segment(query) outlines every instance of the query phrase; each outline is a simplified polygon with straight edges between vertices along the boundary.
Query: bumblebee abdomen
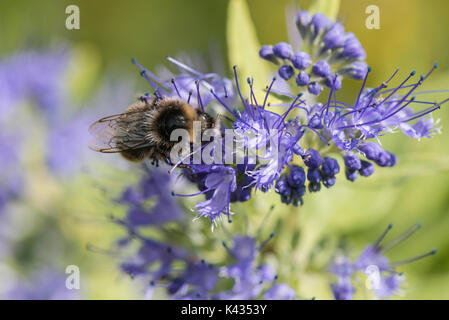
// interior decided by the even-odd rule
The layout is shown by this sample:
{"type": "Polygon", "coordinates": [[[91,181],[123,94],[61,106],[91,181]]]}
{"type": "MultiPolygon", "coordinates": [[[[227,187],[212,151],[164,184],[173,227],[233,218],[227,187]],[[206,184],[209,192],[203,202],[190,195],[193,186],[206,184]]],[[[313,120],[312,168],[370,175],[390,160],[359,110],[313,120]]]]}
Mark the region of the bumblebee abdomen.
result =
{"type": "Polygon", "coordinates": [[[151,157],[152,151],[152,147],[144,147],[146,148],[142,148],[129,150],[122,151],[121,154],[124,158],[130,161],[137,162],[143,161],[147,158],[151,157]]]}

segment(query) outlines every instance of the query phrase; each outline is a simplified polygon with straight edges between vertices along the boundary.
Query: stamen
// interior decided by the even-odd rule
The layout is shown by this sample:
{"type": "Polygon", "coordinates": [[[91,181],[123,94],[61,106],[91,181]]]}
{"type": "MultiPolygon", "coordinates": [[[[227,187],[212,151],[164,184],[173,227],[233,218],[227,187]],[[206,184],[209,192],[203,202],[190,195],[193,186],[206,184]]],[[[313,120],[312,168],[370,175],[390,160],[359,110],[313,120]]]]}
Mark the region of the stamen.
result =
{"type": "Polygon", "coordinates": [[[296,97],[294,101],[291,104],[287,111],[285,112],[284,113],[280,119],[280,122],[279,127],[280,125],[284,121],[286,117],[289,113],[295,106],[295,105],[298,100],[303,94],[304,93],[299,93],[296,97]]]}
{"type": "MultiPolygon", "coordinates": [[[[402,87],[410,78],[416,74],[416,71],[412,71],[406,78],[398,87],[391,89],[389,89],[393,91],[383,100],[386,101],[400,89],[404,88],[402,87]]],[[[387,91],[389,91],[388,89],[387,91]]]]}
{"type": "Polygon", "coordinates": [[[273,211],[273,210],[275,206],[273,204],[269,209],[269,210],[265,215],[262,221],[262,222],[258,228],[256,234],[256,238],[259,238],[262,231],[268,220],[268,219],[273,211]]]}
{"type": "Polygon", "coordinates": [[[229,108],[215,93],[213,90],[210,90],[211,94],[214,95],[214,96],[221,105],[237,119],[240,120],[240,117],[229,108]]]}
{"type": "Polygon", "coordinates": [[[438,105],[438,103],[433,103],[433,107],[426,108],[415,113],[410,116],[416,117],[414,116],[418,116],[422,117],[421,116],[426,114],[430,111],[433,111],[440,108],[438,105]]]}
{"type": "Polygon", "coordinates": [[[384,246],[382,247],[382,251],[384,251],[384,252],[388,250],[407,239],[412,235],[418,230],[420,229],[421,225],[420,223],[416,223],[413,227],[408,230],[384,246]]]}
{"type": "Polygon", "coordinates": [[[160,87],[162,87],[161,81],[157,77],[144,67],[134,58],[132,58],[132,63],[136,65],[141,71],[140,73],[142,77],[143,77],[149,82],[153,89],[157,92],[160,90],[163,92],[166,91],[160,87]]]}
{"type": "Polygon", "coordinates": [[[449,98],[446,98],[446,99],[442,101],[439,103],[437,104],[440,105],[441,105],[447,102],[448,100],[449,102],[449,98]]]}
{"type": "Polygon", "coordinates": [[[436,104],[434,108],[430,108],[429,110],[418,115],[416,115],[410,118],[403,121],[404,122],[408,122],[424,116],[425,115],[435,111],[435,110],[440,109],[441,106],[438,104],[436,104]]]}
{"type": "MultiPolygon", "coordinates": [[[[412,92],[420,85],[421,85],[424,80],[424,78],[422,75],[420,78],[420,81],[417,82],[407,94],[403,96],[401,100],[395,106],[390,109],[394,110],[397,107],[401,105],[412,92]]],[[[388,100],[384,100],[385,102],[388,100]]],[[[413,98],[412,98],[413,100],[415,99],[413,98]]]]}
{"type": "Polygon", "coordinates": [[[251,80],[248,76],[247,81],[247,82],[250,88],[250,102],[253,106],[254,105],[253,96],[253,89],[251,81],[251,80]]]}
{"type": "Polygon", "coordinates": [[[245,108],[247,107],[246,104],[245,100],[242,95],[240,89],[238,80],[237,71],[236,72],[237,67],[235,64],[233,67],[235,80],[236,86],[236,88],[240,97],[241,100],[245,108]]]}
{"type": "Polygon", "coordinates": [[[434,62],[433,66],[432,67],[428,73],[424,76],[424,80],[425,79],[429,76],[430,76],[430,75],[438,66],[437,62],[434,62]]]}
{"type": "MultiPolygon", "coordinates": [[[[250,88],[250,95],[251,105],[255,105],[254,109],[257,109],[259,115],[262,119],[262,114],[258,105],[256,98],[254,94],[253,87],[253,79],[250,79],[248,76],[247,81],[250,88]]],[[[247,111],[251,113],[252,117],[254,116],[252,108],[248,108],[247,111]]],[[[265,122],[265,126],[267,127],[267,125],[265,122]]]]}
{"type": "Polygon", "coordinates": [[[321,108],[320,118],[322,119],[323,118],[323,114],[326,109],[326,114],[327,116],[330,105],[330,101],[332,97],[334,90],[332,86],[330,89],[329,98],[328,96],[328,101],[325,105],[324,104],[321,108]]]}
{"type": "Polygon", "coordinates": [[[289,93],[276,89],[271,89],[270,91],[276,94],[277,94],[293,99],[295,98],[295,96],[289,93]]]}
{"type": "Polygon", "coordinates": [[[199,80],[196,80],[195,83],[197,91],[197,98],[198,104],[203,112],[204,112],[204,108],[201,98],[199,88],[199,80]]]}
{"type": "Polygon", "coordinates": [[[228,96],[227,89],[225,84],[223,84],[224,94],[224,98],[228,98],[228,96]]]}
{"type": "Polygon", "coordinates": [[[228,252],[232,257],[233,255],[230,249],[225,241],[222,241],[222,245],[228,252]]]}
{"type": "Polygon", "coordinates": [[[259,247],[259,250],[262,250],[267,244],[275,235],[275,234],[276,233],[272,232],[267,239],[262,242],[259,247]]]}
{"type": "Polygon", "coordinates": [[[392,228],[393,227],[392,223],[390,223],[385,230],[381,235],[376,241],[373,245],[374,247],[378,249],[379,247],[380,242],[384,239],[387,234],[392,228]]]}
{"type": "Polygon", "coordinates": [[[232,111],[231,110],[215,93],[213,90],[210,90],[210,91],[218,102],[229,112],[238,120],[254,130],[257,131],[257,129],[256,129],[245,121],[236,113],[232,111]]]}
{"type": "Polygon", "coordinates": [[[263,109],[265,109],[266,104],[267,100],[269,94],[272,89],[272,87],[275,81],[276,81],[276,77],[273,77],[273,78],[268,88],[265,96],[264,101],[262,108],[263,109]]]}
{"type": "Polygon", "coordinates": [[[193,91],[191,90],[189,90],[189,95],[187,101],[187,103],[190,103],[191,95],[192,97],[193,91]]]}
{"type": "Polygon", "coordinates": [[[395,267],[413,262],[417,261],[429,256],[436,254],[437,250],[436,249],[432,249],[432,250],[426,253],[419,255],[415,257],[403,260],[396,262],[391,263],[392,266],[395,267]]]}
{"type": "Polygon", "coordinates": [[[397,68],[390,78],[386,81],[382,84],[384,84],[387,85],[393,78],[397,73],[399,70],[399,68],[397,68]]]}
{"type": "Polygon", "coordinates": [[[173,78],[172,77],[171,81],[177,94],[179,97],[180,98],[182,99],[182,97],[179,92],[175,82],[175,79],[173,78]]]}
{"type": "MultiPolygon", "coordinates": [[[[405,108],[411,103],[414,102],[415,98],[416,97],[412,97],[408,102],[401,107],[395,111],[382,118],[380,121],[383,121],[393,116],[405,108]]],[[[400,103],[397,104],[400,105],[400,103]]],[[[401,102],[402,104],[402,101],[401,102]]]]}
{"type": "Polygon", "coordinates": [[[426,94],[438,93],[442,93],[449,92],[449,90],[430,90],[426,91],[422,91],[417,93],[415,93],[415,95],[426,94]]]}
{"type": "Polygon", "coordinates": [[[311,130],[316,134],[317,134],[322,141],[327,145],[329,146],[330,144],[319,132],[312,128],[308,126],[303,126],[311,130]]]}
{"type": "MultiPolygon", "coordinates": [[[[433,105],[435,104],[434,102],[424,101],[420,101],[415,99],[413,102],[413,103],[424,104],[429,104],[433,105]]],[[[390,103],[397,102],[401,100],[393,100],[391,101],[390,102],[390,103]]],[[[411,100],[404,100],[404,102],[408,102],[411,100]]]]}
{"type": "Polygon", "coordinates": [[[346,126],[338,127],[337,129],[341,130],[342,129],[353,128],[362,127],[360,126],[370,125],[376,123],[381,122],[387,119],[395,114],[406,107],[411,103],[412,103],[414,99],[412,98],[411,100],[402,107],[396,111],[391,114],[388,115],[379,120],[379,119],[366,122],[359,124],[350,125],[346,126]]]}
{"type": "Polygon", "coordinates": [[[338,115],[341,113],[339,112],[338,113],[336,112],[340,110],[337,110],[337,108],[341,108],[337,106],[336,93],[336,91],[334,91],[334,115],[329,124],[329,126],[333,124],[337,116],[338,115]]]}
{"type": "Polygon", "coordinates": [[[366,81],[371,70],[371,66],[370,68],[369,65],[365,76],[361,87],[358,95],[356,100],[354,104],[354,108],[356,108],[358,104],[360,97],[361,96],[366,83],[366,81]]]}
{"type": "Polygon", "coordinates": [[[167,57],[167,61],[168,60],[179,67],[195,75],[200,76],[204,76],[201,73],[182,63],[181,62],[170,57],[167,57]]]}
{"type": "MultiPolygon", "coordinates": [[[[303,103],[302,99],[301,101],[298,101],[300,102],[293,107],[299,109],[300,109],[304,111],[308,114],[310,113],[309,110],[308,110],[304,107],[299,106],[299,104],[301,104],[303,103]]],[[[288,104],[268,104],[268,106],[273,107],[289,107],[292,105],[288,104]]]]}

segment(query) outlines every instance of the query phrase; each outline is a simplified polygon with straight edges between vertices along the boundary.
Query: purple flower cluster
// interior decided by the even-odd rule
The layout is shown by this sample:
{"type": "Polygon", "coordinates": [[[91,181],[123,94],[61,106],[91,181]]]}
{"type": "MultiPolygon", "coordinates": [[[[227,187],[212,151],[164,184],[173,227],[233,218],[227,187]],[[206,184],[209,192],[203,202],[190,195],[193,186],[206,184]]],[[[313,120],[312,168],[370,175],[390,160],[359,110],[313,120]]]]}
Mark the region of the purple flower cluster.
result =
{"type": "MultiPolygon", "coordinates": [[[[163,77],[159,77],[145,68],[133,58],[132,61],[141,71],[140,73],[149,83],[154,90],[154,95],[159,98],[178,98],[183,100],[195,107],[204,110],[206,106],[219,99],[221,102],[226,101],[229,103],[234,100],[234,89],[230,80],[222,77],[215,73],[202,73],[179,61],[170,57],[167,59],[179,69],[179,73],[170,73],[164,72],[163,77]],[[166,78],[168,73],[169,78],[166,78]]],[[[250,189],[246,190],[237,187],[236,182],[236,169],[219,164],[217,165],[193,165],[188,162],[182,161],[183,166],[190,168],[184,171],[185,176],[191,181],[197,184],[201,192],[191,195],[183,195],[172,192],[172,195],[183,196],[193,196],[201,194],[206,194],[206,200],[197,204],[195,208],[198,217],[206,216],[210,218],[212,223],[212,229],[221,218],[224,213],[228,218],[231,214],[230,207],[230,201],[244,201],[248,198],[250,189]]],[[[177,167],[181,162],[173,165],[177,167]]],[[[169,164],[171,164],[167,158],[169,164]]]]}
{"type": "MultiPolygon", "coordinates": [[[[334,186],[341,167],[334,154],[340,153],[343,158],[345,177],[354,182],[359,176],[368,177],[374,173],[374,164],[383,167],[394,167],[397,161],[395,154],[381,148],[380,139],[382,135],[399,131],[415,139],[430,137],[439,130],[431,114],[449,99],[436,103],[416,99],[413,94],[437,67],[436,63],[428,73],[410,84],[414,71],[395,87],[386,88],[398,71],[376,88],[365,88],[370,69],[363,61],[367,55],[353,33],[345,33],[343,27],[319,13],[312,16],[302,10],[297,16],[297,26],[305,47],[313,54],[302,52],[293,53],[290,45],[282,42],[272,47],[264,46],[260,52],[262,57],[271,61],[289,63],[294,66],[284,64],[279,71],[284,80],[293,75],[293,68],[304,70],[310,66],[310,73],[329,84],[330,92],[326,103],[309,103],[307,99],[301,99],[303,92],[295,96],[275,89],[276,78],[267,86],[265,97],[257,99],[253,89],[254,84],[251,78],[247,79],[250,92],[248,97],[243,97],[238,80],[237,70],[234,66],[235,91],[240,100],[240,108],[235,108],[236,102],[230,95],[234,93],[230,81],[215,74],[203,74],[176,60],[168,59],[182,70],[179,75],[173,75],[170,81],[160,79],[133,60],[159,96],[164,97],[177,97],[189,102],[196,91],[196,107],[204,109],[207,103],[218,103],[234,118],[232,127],[236,149],[231,150],[218,138],[192,152],[189,156],[202,151],[207,145],[213,154],[231,154],[244,159],[243,163],[231,163],[223,161],[211,164],[193,164],[186,158],[173,165],[173,169],[182,164],[185,176],[197,185],[201,192],[188,195],[173,193],[178,196],[190,196],[205,195],[206,199],[195,206],[197,217],[207,217],[212,221],[212,229],[223,216],[231,221],[231,202],[244,202],[251,198],[252,190],[264,192],[274,189],[280,196],[283,203],[296,205],[302,204],[305,193],[320,191],[323,184],[327,189],[334,186]],[[364,81],[354,102],[337,101],[336,92],[341,86],[341,79],[330,69],[333,64],[339,65],[338,73],[364,81]],[[268,97],[274,93],[289,103],[269,104],[268,97]],[[286,107],[286,111],[281,114],[271,111],[269,106],[286,107]],[[416,105],[426,107],[418,111],[411,108],[416,105]]],[[[313,86],[321,86],[317,81],[308,83],[309,92],[313,86]]]]}
{"type": "MultiPolygon", "coordinates": [[[[81,155],[85,154],[85,148],[88,138],[85,128],[92,121],[91,114],[79,110],[82,106],[75,105],[68,95],[69,91],[65,77],[69,66],[70,54],[69,50],[62,48],[45,51],[25,51],[11,56],[0,61],[0,121],[2,125],[2,131],[6,135],[13,135],[8,132],[10,121],[4,120],[23,116],[21,112],[26,102],[33,106],[39,112],[40,120],[44,122],[47,128],[46,155],[47,164],[54,174],[72,172],[81,165],[81,155]]],[[[26,130],[19,131],[15,129],[14,134],[21,136],[24,140],[28,138],[26,130]]],[[[92,108],[88,111],[92,114],[92,108]]]]}
{"type": "Polygon", "coordinates": [[[230,249],[224,244],[234,262],[217,265],[208,263],[203,259],[199,259],[196,254],[183,247],[170,246],[141,235],[134,233],[134,237],[142,243],[136,257],[122,264],[122,270],[133,277],[144,277],[149,278],[149,285],[146,289],[146,298],[150,299],[158,288],[162,288],[164,292],[170,299],[183,300],[200,299],[198,300],[215,299],[232,300],[236,299],[247,300],[262,297],[266,299],[296,299],[296,293],[286,284],[276,282],[277,276],[272,268],[267,265],[257,265],[255,261],[261,248],[253,237],[236,235],[233,240],[233,245],[230,249]],[[218,281],[227,281],[235,283],[231,289],[222,289],[218,281]]]}
{"type": "Polygon", "coordinates": [[[13,300],[75,300],[80,299],[79,290],[69,290],[66,286],[67,275],[58,273],[54,270],[40,270],[34,274],[28,279],[23,279],[7,291],[5,297],[1,297],[4,299],[13,300]]]}
{"type": "MultiPolygon", "coordinates": [[[[224,215],[230,221],[230,203],[250,200],[252,188],[264,192],[273,188],[280,196],[283,203],[296,205],[301,204],[306,191],[318,192],[323,184],[328,189],[336,184],[336,176],[340,171],[340,163],[330,154],[342,152],[345,168],[345,174],[348,180],[355,181],[359,175],[366,177],[374,173],[374,163],[382,167],[393,167],[396,163],[396,156],[382,148],[378,142],[380,137],[388,132],[396,132],[398,128],[408,136],[418,139],[429,136],[438,131],[430,114],[441,106],[446,100],[438,104],[422,101],[410,96],[435,69],[436,65],[415,83],[407,84],[414,72],[396,87],[387,90],[387,85],[397,72],[375,89],[365,88],[367,77],[371,70],[368,68],[360,91],[352,104],[337,100],[335,90],[331,87],[328,101],[324,104],[307,104],[301,97],[301,93],[295,96],[273,89],[274,79],[268,87],[263,101],[257,101],[253,89],[253,79],[248,79],[250,93],[248,98],[243,97],[238,83],[237,68],[234,67],[235,86],[242,106],[241,110],[233,109],[230,104],[211,87],[210,93],[219,104],[227,110],[235,119],[232,126],[235,141],[239,146],[238,150],[230,150],[231,153],[241,153],[244,157],[244,163],[230,164],[223,162],[211,164],[193,164],[187,161],[182,162],[185,176],[198,185],[200,192],[191,195],[173,194],[179,196],[196,196],[204,193],[206,199],[195,206],[197,217],[209,217],[213,228],[224,215]],[[276,106],[266,102],[272,92],[291,100],[291,103],[275,105],[288,108],[282,115],[271,111],[267,107],[276,106]],[[416,112],[410,107],[412,103],[422,105],[428,103],[429,107],[416,112]],[[298,111],[298,116],[294,118],[288,116],[293,110],[298,111]],[[310,135],[310,139],[302,139],[305,134],[310,135]],[[306,148],[312,144],[316,148],[306,148]]],[[[223,144],[214,140],[211,148],[216,154],[229,152],[223,144]]],[[[174,86],[170,94],[177,94],[180,89],[174,86]]],[[[202,99],[200,94],[196,97],[200,108],[202,99]]]]}
{"type": "Polygon", "coordinates": [[[277,276],[273,269],[267,265],[256,265],[256,260],[260,251],[267,242],[275,234],[271,234],[269,239],[265,240],[261,245],[257,245],[256,239],[250,236],[236,235],[233,239],[233,245],[230,249],[223,241],[223,246],[227,249],[229,253],[234,260],[234,263],[222,267],[220,271],[220,276],[234,280],[234,284],[231,289],[218,293],[215,298],[226,300],[248,300],[258,298],[267,287],[268,287],[263,296],[264,299],[281,300],[291,300],[296,298],[297,296],[294,290],[284,283],[276,283],[277,276]]]}
{"type": "Polygon", "coordinates": [[[317,13],[312,16],[306,11],[300,11],[296,17],[296,23],[299,34],[302,39],[302,50],[295,52],[290,44],[285,42],[280,42],[274,45],[263,45],[259,52],[260,57],[281,66],[277,69],[279,76],[285,80],[294,79],[298,87],[307,87],[309,94],[319,95],[325,86],[338,90],[342,87],[342,76],[359,80],[363,79],[367,69],[365,51],[355,35],[344,31],[344,27],[338,22],[333,22],[323,14],[317,13]]]}
{"type": "MultiPolygon", "coordinates": [[[[195,196],[201,194],[206,194],[206,200],[197,204],[196,209],[198,217],[210,217],[213,227],[224,213],[230,222],[230,203],[237,201],[247,201],[251,196],[251,188],[265,192],[272,188],[286,166],[292,161],[296,144],[305,132],[305,126],[299,124],[298,119],[290,120],[286,119],[290,111],[299,103],[305,103],[299,99],[301,95],[296,96],[290,108],[285,113],[280,115],[265,109],[270,89],[266,95],[263,105],[259,104],[255,98],[252,81],[248,80],[251,92],[249,101],[243,98],[239,87],[236,66],[234,72],[237,90],[243,106],[243,111],[232,111],[229,105],[212,90],[212,94],[218,102],[236,118],[233,124],[233,131],[235,135],[235,141],[240,144],[240,150],[235,150],[242,153],[243,163],[232,164],[197,165],[183,162],[183,165],[190,170],[187,174],[190,179],[198,184],[200,192],[189,196],[195,196]]],[[[224,153],[228,152],[225,148],[221,148],[224,153]]],[[[180,196],[187,196],[178,194],[173,194],[180,196]]]]}
{"type": "Polygon", "coordinates": [[[121,264],[121,269],[133,277],[144,277],[149,278],[149,285],[147,289],[146,297],[150,298],[156,288],[163,288],[166,294],[173,299],[255,299],[265,293],[267,299],[293,299],[296,295],[294,291],[286,285],[276,283],[277,277],[273,269],[266,265],[257,265],[256,261],[260,251],[274,235],[273,234],[259,245],[254,237],[237,235],[233,239],[232,248],[223,242],[224,247],[228,250],[232,262],[221,263],[220,266],[211,264],[197,257],[198,252],[192,251],[193,244],[187,239],[178,239],[179,235],[172,235],[163,227],[168,223],[176,221],[179,225],[185,216],[178,206],[174,198],[169,196],[171,187],[170,177],[166,170],[145,168],[144,177],[138,182],[137,186],[132,186],[125,189],[118,201],[126,206],[126,214],[123,219],[113,218],[115,222],[126,228],[128,235],[117,242],[120,248],[130,245],[130,241],[137,240],[140,246],[137,254],[121,264]],[[219,291],[217,286],[220,279],[231,279],[234,283],[232,289],[219,291]],[[162,233],[165,237],[151,237],[142,235],[141,228],[151,228],[157,233],[162,233]],[[151,209],[145,209],[148,205],[148,201],[153,202],[151,209]]]}
{"type": "Polygon", "coordinates": [[[371,290],[377,298],[388,298],[398,293],[404,278],[403,274],[396,272],[395,268],[401,265],[415,261],[436,253],[436,248],[424,254],[408,259],[396,262],[390,262],[384,253],[388,250],[405,240],[421,227],[419,223],[389,243],[381,245],[382,241],[392,227],[391,223],[374,244],[367,246],[355,260],[350,259],[344,255],[338,255],[334,260],[331,266],[331,271],[336,277],[337,281],[330,286],[336,300],[351,300],[356,290],[355,283],[355,279],[357,275],[363,273],[367,276],[366,285],[367,289],[371,290]]]}
{"type": "Polygon", "coordinates": [[[21,146],[26,136],[26,129],[21,131],[11,127],[11,117],[18,117],[18,111],[25,102],[32,102],[39,110],[49,124],[55,123],[58,115],[58,108],[61,104],[65,95],[62,78],[68,61],[68,53],[65,49],[46,52],[26,51],[0,60],[0,146],[2,150],[0,157],[0,163],[2,170],[0,177],[0,212],[2,212],[9,201],[20,196],[25,179],[21,165],[21,146]]]}
{"type": "Polygon", "coordinates": [[[159,76],[153,73],[141,65],[134,57],[132,61],[140,70],[141,77],[144,77],[155,91],[154,94],[159,97],[166,97],[179,98],[186,101],[195,107],[203,109],[212,102],[213,98],[211,91],[212,90],[222,99],[229,101],[233,100],[234,94],[232,83],[229,79],[220,76],[215,73],[203,73],[175,59],[168,57],[168,60],[178,68],[180,72],[172,73],[164,72],[159,76]]]}
{"type": "MultiPolygon", "coordinates": [[[[448,99],[436,103],[423,100],[417,100],[412,94],[437,67],[436,63],[425,76],[421,76],[417,82],[408,85],[407,81],[416,74],[413,72],[395,88],[386,89],[387,85],[396,74],[398,69],[390,78],[375,89],[365,88],[367,77],[371,70],[368,69],[359,93],[352,104],[337,100],[335,90],[331,89],[328,100],[325,104],[318,103],[310,105],[298,106],[304,122],[308,124],[305,128],[312,132],[313,136],[320,147],[316,149],[309,148],[304,152],[302,148],[303,144],[301,139],[292,151],[301,157],[307,170],[308,189],[310,192],[319,191],[321,183],[328,188],[335,184],[340,167],[336,159],[327,155],[338,152],[342,153],[346,179],[354,182],[359,176],[368,177],[374,173],[374,164],[383,167],[392,167],[396,165],[397,159],[394,154],[382,148],[380,144],[380,137],[387,133],[395,133],[399,130],[406,135],[414,139],[429,138],[440,130],[437,126],[438,122],[433,120],[431,113],[440,108],[448,99]],[[411,109],[412,104],[429,106],[418,111],[411,109]]],[[[304,181],[304,170],[289,166],[290,172],[283,175],[277,183],[276,192],[280,194],[283,202],[297,204],[303,202],[301,197],[305,194],[304,181]],[[293,175],[301,177],[295,184],[293,175]]],[[[279,91],[274,91],[290,99],[295,97],[279,91]]],[[[289,104],[278,104],[277,106],[291,107],[289,104]]]]}
{"type": "Polygon", "coordinates": [[[53,121],[57,119],[58,111],[65,96],[63,76],[65,72],[69,57],[68,51],[60,49],[46,52],[26,51],[12,56],[0,62],[0,120],[7,118],[21,102],[28,100],[32,100],[44,114],[49,121],[53,121]]]}
{"type": "Polygon", "coordinates": [[[142,167],[143,173],[137,186],[130,186],[126,188],[117,201],[125,206],[127,210],[125,218],[116,221],[126,226],[129,231],[132,232],[142,227],[158,226],[171,221],[178,221],[184,219],[184,214],[182,210],[174,199],[170,194],[172,188],[173,182],[170,175],[160,169],[155,171],[145,165],[142,167]],[[153,203],[150,207],[149,201],[153,203]]]}

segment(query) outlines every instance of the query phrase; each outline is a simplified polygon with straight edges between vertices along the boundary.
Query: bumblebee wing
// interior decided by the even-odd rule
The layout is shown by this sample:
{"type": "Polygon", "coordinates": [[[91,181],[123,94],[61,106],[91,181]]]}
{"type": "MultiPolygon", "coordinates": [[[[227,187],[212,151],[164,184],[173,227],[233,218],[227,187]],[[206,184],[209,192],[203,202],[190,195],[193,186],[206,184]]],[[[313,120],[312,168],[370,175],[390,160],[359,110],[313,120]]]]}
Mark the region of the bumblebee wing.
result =
{"type": "Polygon", "coordinates": [[[132,111],[106,117],[97,121],[90,126],[88,130],[93,137],[89,144],[89,148],[95,151],[106,153],[113,153],[153,146],[155,144],[148,140],[146,135],[145,130],[135,130],[142,127],[135,124],[143,121],[145,111],[132,111]]]}

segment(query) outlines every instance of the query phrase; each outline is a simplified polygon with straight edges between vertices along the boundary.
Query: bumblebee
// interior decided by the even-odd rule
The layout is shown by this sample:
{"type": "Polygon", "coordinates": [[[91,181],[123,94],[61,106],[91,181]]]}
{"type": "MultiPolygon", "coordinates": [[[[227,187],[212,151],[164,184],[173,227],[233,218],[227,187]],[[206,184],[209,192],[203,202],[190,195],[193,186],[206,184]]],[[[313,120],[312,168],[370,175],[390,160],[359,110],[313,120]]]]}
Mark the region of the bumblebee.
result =
{"type": "Polygon", "coordinates": [[[123,113],[102,118],[91,125],[88,131],[94,136],[89,146],[92,150],[104,153],[119,153],[127,160],[139,162],[148,159],[156,161],[168,159],[172,148],[178,141],[170,141],[172,130],[179,129],[187,130],[191,142],[193,142],[193,121],[199,121],[201,125],[201,133],[207,129],[218,128],[218,123],[216,118],[201,110],[193,107],[182,99],[170,98],[161,99],[156,97],[152,98],[143,95],[138,101],[127,108],[123,113]]]}

